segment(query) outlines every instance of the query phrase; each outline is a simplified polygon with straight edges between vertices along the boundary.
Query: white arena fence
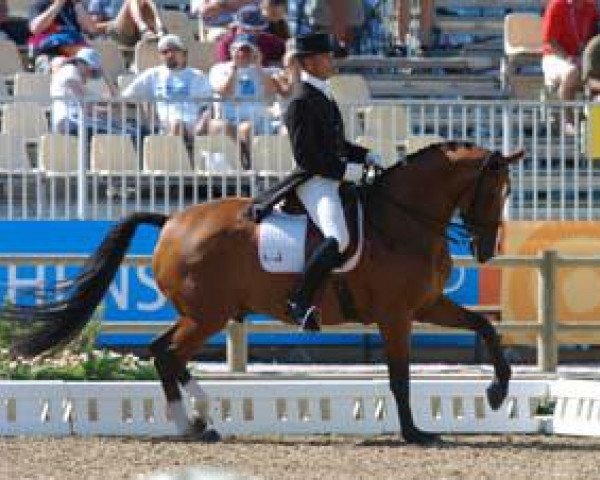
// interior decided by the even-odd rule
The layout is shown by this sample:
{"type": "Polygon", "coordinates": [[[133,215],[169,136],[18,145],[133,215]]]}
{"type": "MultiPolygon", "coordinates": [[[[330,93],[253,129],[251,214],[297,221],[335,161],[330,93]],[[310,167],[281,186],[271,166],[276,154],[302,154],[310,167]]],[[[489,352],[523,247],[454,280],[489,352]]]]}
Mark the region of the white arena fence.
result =
{"type": "MultiPolygon", "coordinates": [[[[75,129],[88,134],[79,136],[56,133],[51,121],[51,100],[38,98],[0,97],[2,129],[0,136],[0,219],[114,219],[136,210],[170,212],[210,199],[236,195],[250,196],[271,185],[290,171],[294,164],[287,137],[281,133],[281,104],[264,104],[268,116],[256,122],[245,152],[240,147],[237,134],[232,137],[218,133],[219,120],[223,115],[223,105],[214,99],[196,100],[214,111],[210,135],[192,136],[186,144],[181,138],[165,136],[156,115],[157,105],[151,102],[97,99],[71,105],[72,110],[81,113],[75,129]]],[[[507,214],[509,219],[596,219],[600,217],[600,186],[598,161],[600,145],[593,134],[600,119],[596,105],[585,103],[564,104],[545,102],[445,100],[359,100],[356,92],[340,103],[347,126],[347,136],[391,159],[400,159],[423,144],[423,135],[429,141],[439,138],[471,142],[507,153],[518,148],[525,148],[526,160],[512,171],[513,189],[507,214]],[[581,126],[571,135],[564,130],[566,108],[573,108],[581,126]]],[[[247,104],[241,102],[234,107],[241,116],[247,104]]]]}
{"type": "MultiPolygon", "coordinates": [[[[187,409],[208,418],[210,425],[224,435],[331,434],[373,435],[399,432],[399,427],[394,400],[385,378],[351,379],[335,378],[303,379],[256,379],[202,380],[207,397],[200,402],[186,396],[187,409]]],[[[455,434],[555,433],[565,435],[600,436],[600,387],[598,382],[567,380],[515,380],[511,382],[508,399],[498,411],[491,411],[484,394],[489,381],[458,378],[443,380],[416,379],[412,381],[411,401],[416,424],[426,430],[455,434]],[[538,407],[556,401],[554,415],[547,417],[537,415],[538,407]]],[[[166,415],[166,404],[159,382],[108,382],[0,381],[0,436],[64,436],[68,435],[141,436],[177,436],[175,424],[166,415]]]]}

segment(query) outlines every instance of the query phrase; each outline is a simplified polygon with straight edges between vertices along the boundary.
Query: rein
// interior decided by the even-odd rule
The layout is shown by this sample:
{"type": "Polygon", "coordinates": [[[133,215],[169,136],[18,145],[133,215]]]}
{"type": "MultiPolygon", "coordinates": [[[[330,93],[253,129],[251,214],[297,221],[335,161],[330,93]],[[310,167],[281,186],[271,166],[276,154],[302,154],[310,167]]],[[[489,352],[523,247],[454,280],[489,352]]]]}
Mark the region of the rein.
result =
{"type": "MultiPolygon", "coordinates": [[[[463,221],[461,222],[453,221],[447,222],[424,213],[413,207],[407,205],[399,201],[390,194],[384,188],[376,191],[387,204],[402,212],[417,222],[425,226],[447,240],[454,243],[458,243],[472,238],[472,232],[476,231],[483,228],[496,227],[500,226],[501,222],[475,222],[472,215],[462,215],[463,221]],[[460,238],[448,234],[447,226],[453,226],[457,228],[456,232],[460,238]]],[[[478,174],[475,187],[475,193],[469,211],[476,205],[483,186],[483,179],[486,172],[490,168],[491,161],[498,152],[489,152],[482,162],[478,170],[478,174]]],[[[389,237],[382,228],[375,224],[371,215],[368,215],[367,218],[371,226],[384,238],[389,237]]],[[[457,199],[454,204],[457,205],[466,193],[473,186],[470,184],[460,191],[457,199]]],[[[389,244],[394,243],[391,238],[389,244]]],[[[377,183],[370,188],[376,187],[377,183]]]]}

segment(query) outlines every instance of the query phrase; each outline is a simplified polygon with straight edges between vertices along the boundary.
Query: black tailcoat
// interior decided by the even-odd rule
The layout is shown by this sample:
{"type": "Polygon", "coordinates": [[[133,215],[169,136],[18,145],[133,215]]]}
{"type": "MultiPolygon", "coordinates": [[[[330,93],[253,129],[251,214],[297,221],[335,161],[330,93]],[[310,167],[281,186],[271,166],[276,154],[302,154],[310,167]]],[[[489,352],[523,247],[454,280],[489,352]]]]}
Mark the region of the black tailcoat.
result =
{"type": "Polygon", "coordinates": [[[338,180],[343,178],[346,167],[346,162],[359,163],[364,163],[367,149],[349,142],[345,139],[343,120],[339,109],[335,101],[329,99],[318,89],[303,81],[300,91],[292,100],[285,114],[285,124],[289,133],[294,157],[300,168],[313,175],[319,175],[338,180]]]}

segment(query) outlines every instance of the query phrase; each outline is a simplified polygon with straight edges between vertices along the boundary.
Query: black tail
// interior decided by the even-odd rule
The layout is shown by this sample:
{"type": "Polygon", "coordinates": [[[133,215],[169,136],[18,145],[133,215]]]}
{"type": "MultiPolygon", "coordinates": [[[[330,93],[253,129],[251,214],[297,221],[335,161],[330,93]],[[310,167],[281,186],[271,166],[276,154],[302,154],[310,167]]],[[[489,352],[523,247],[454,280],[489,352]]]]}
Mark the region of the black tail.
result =
{"type": "Polygon", "coordinates": [[[78,334],[89,321],[108,288],[124,257],[137,226],[141,224],[150,224],[162,227],[169,218],[165,215],[153,213],[133,213],[121,220],[106,236],[93,255],[86,260],[81,272],[74,280],[66,299],[42,305],[28,306],[8,306],[0,310],[0,319],[14,324],[11,346],[11,354],[21,356],[34,356],[52,348],[66,344],[78,334]]]}

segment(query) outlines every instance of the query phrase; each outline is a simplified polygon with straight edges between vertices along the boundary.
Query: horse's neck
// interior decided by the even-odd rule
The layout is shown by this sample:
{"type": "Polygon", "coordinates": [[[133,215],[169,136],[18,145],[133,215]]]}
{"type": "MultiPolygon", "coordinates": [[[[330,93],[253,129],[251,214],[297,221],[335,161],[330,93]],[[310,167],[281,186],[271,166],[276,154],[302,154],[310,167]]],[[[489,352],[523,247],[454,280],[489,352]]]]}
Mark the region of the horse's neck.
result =
{"type": "Polygon", "coordinates": [[[453,190],[458,190],[453,184],[452,179],[442,174],[435,174],[424,166],[416,165],[410,165],[390,173],[389,177],[382,186],[382,197],[390,199],[381,203],[387,204],[383,207],[397,217],[401,214],[404,222],[408,221],[416,223],[429,230],[433,229],[443,232],[450,221],[456,206],[454,205],[459,194],[453,190]]]}

